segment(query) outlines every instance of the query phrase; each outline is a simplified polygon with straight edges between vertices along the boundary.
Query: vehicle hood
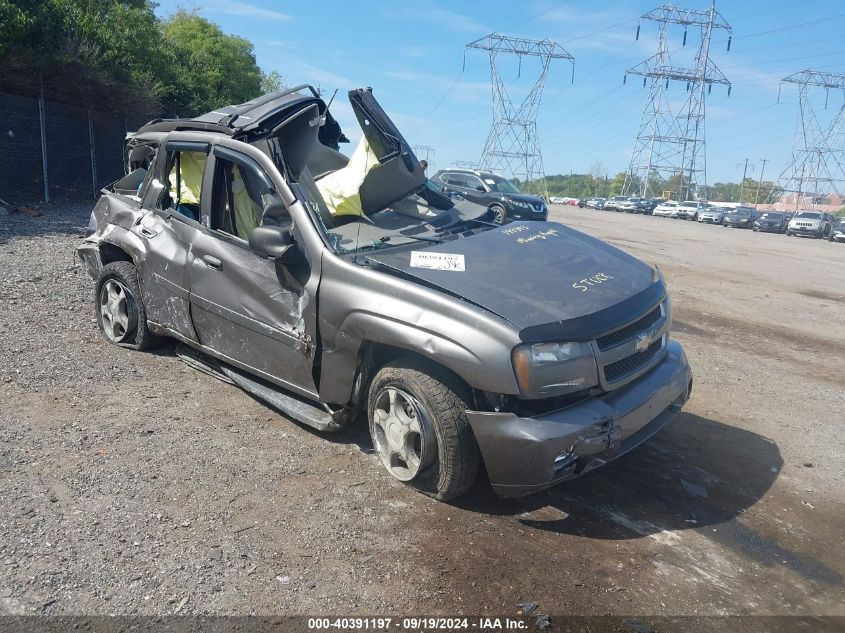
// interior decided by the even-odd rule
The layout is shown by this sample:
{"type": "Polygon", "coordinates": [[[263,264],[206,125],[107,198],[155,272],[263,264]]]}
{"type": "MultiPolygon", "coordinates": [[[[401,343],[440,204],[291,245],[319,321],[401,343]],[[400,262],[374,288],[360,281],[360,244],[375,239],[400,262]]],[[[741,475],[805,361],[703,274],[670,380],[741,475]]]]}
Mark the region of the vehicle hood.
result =
{"type": "Polygon", "coordinates": [[[793,218],[789,223],[797,225],[801,224],[806,225],[821,225],[821,219],[803,218],[793,218]]]}
{"type": "Polygon", "coordinates": [[[517,222],[465,238],[430,246],[422,244],[374,253],[368,257],[405,276],[433,286],[488,310],[509,321],[519,328],[522,340],[584,340],[593,338],[616,327],[646,311],[666,294],[663,281],[653,268],[608,244],[558,223],[542,222],[517,222]],[[463,255],[464,270],[448,270],[424,268],[412,265],[412,257],[428,257],[435,254],[463,255]]]}
{"type": "Polygon", "coordinates": [[[726,220],[731,221],[750,221],[751,217],[750,216],[746,216],[733,214],[729,214],[726,216],[726,220]]]}
{"type": "Polygon", "coordinates": [[[496,196],[503,197],[507,200],[513,200],[535,205],[540,205],[545,204],[544,198],[533,195],[521,193],[517,194],[501,193],[495,193],[496,196]]]}

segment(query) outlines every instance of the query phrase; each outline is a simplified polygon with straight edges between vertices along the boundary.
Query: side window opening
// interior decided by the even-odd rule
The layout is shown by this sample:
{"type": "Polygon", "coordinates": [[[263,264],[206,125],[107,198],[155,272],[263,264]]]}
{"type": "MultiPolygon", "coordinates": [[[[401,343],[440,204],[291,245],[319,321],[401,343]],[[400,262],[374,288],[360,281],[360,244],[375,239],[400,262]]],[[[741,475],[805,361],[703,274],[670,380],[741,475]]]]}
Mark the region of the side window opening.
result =
{"type": "Polygon", "coordinates": [[[163,203],[166,208],[173,208],[176,212],[198,222],[199,220],[203,175],[208,156],[203,152],[169,150],[167,154],[166,170],[167,174],[167,194],[163,203]]]}
{"type": "MultiPolygon", "coordinates": [[[[260,225],[263,212],[261,185],[256,176],[251,170],[231,161],[218,157],[215,162],[214,188],[209,223],[211,229],[225,233],[246,241],[253,229],[260,225]]],[[[278,220],[284,222],[283,218],[278,220]]]]}

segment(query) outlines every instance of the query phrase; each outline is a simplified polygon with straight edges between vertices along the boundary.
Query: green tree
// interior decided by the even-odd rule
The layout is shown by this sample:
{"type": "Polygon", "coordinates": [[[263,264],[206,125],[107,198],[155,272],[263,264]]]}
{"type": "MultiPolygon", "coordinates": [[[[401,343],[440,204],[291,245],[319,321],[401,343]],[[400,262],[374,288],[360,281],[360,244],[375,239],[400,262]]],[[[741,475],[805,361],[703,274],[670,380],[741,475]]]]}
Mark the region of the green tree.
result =
{"type": "Polygon", "coordinates": [[[624,185],[626,177],[626,172],[620,172],[615,175],[611,181],[608,195],[611,196],[621,195],[624,185]]]}
{"type": "Polygon", "coordinates": [[[266,94],[281,91],[284,86],[283,78],[278,71],[274,69],[268,73],[262,73],[261,78],[260,90],[262,94],[266,94]]]}
{"type": "Polygon", "coordinates": [[[170,98],[172,106],[177,109],[179,115],[195,115],[223,105],[247,101],[261,93],[261,72],[256,63],[252,43],[243,38],[226,34],[215,24],[198,15],[196,11],[180,9],[163,23],[162,28],[166,47],[174,62],[170,69],[170,98]]]}
{"type": "Polygon", "coordinates": [[[224,34],[216,25],[193,12],[180,10],[163,22],[156,17],[152,0],[0,0],[0,85],[9,92],[33,95],[44,94],[45,98],[98,108],[140,113],[194,115],[224,104],[245,101],[261,94],[261,72],[255,62],[252,43],[242,38],[224,34]]]}

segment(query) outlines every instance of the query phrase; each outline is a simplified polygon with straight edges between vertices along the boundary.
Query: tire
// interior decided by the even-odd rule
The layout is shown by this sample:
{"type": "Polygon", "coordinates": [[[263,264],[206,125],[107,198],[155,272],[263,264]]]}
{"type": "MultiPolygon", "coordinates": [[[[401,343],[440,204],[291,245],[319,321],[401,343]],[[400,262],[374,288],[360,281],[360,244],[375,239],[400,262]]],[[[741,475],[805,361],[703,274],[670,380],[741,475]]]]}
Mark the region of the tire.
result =
{"type": "Polygon", "coordinates": [[[391,475],[425,494],[441,501],[449,501],[466,492],[475,481],[481,461],[480,452],[465,413],[470,401],[466,387],[453,375],[417,360],[406,358],[388,363],[374,377],[369,388],[367,408],[368,425],[375,450],[381,464],[391,475]]]}
{"type": "Polygon", "coordinates": [[[788,237],[792,237],[793,235],[791,231],[787,230],[786,232],[786,236],[788,237]]]}
{"type": "Polygon", "coordinates": [[[493,212],[492,222],[496,224],[503,225],[506,219],[506,211],[502,205],[494,204],[489,207],[489,210],[493,212]]]}
{"type": "Polygon", "coordinates": [[[151,349],[161,343],[161,339],[152,334],[148,328],[145,309],[142,298],[136,269],[132,263],[124,261],[118,261],[107,264],[100,273],[95,289],[95,314],[100,331],[106,340],[113,344],[137,350],[151,349]]]}

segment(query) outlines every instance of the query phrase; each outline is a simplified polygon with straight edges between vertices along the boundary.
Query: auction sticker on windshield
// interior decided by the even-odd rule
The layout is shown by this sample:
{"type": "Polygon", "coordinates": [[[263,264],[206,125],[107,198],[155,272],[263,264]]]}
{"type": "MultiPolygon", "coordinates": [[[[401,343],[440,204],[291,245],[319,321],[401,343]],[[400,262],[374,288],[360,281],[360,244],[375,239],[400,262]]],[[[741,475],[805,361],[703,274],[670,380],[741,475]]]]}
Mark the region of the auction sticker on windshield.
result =
{"type": "Polygon", "coordinates": [[[416,251],[411,251],[410,267],[435,270],[465,271],[465,259],[463,254],[431,253],[416,251]]]}

